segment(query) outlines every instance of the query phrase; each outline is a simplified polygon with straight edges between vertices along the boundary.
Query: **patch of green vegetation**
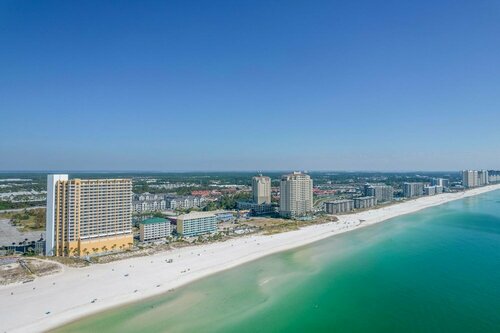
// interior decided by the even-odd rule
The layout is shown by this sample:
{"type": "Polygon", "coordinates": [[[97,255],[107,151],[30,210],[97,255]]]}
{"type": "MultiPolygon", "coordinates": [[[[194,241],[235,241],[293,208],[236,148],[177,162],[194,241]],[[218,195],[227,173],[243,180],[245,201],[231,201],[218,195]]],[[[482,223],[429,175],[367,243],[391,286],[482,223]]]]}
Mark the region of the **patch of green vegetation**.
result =
{"type": "Polygon", "coordinates": [[[0,201],[0,210],[19,209],[20,209],[39,206],[44,205],[45,202],[43,201],[22,202],[20,202],[0,201]]]}
{"type": "Polygon", "coordinates": [[[245,201],[251,198],[251,192],[239,192],[234,194],[227,194],[223,195],[216,201],[208,202],[203,210],[206,211],[219,210],[217,209],[233,210],[237,208],[237,201],[245,201]]]}
{"type": "Polygon", "coordinates": [[[70,267],[83,267],[88,266],[91,264],[89,262],[82,258],[76,257],[68,257],[56,256],[52,256],[45,259],[52,261],[60,263],[70,267]]]}
{"type": "Polygon", "coordinates": [[[22,231],[36,231],[45,229],[46,211],[43,207],[38,209],[33,209],[29,210],[25,209],[24,211],[20,212],[15,212],[1,213],[0,216],[2,218],[10,219],[12,225],[16,226],[22,231]]]}
{"type": "Polygon", "coordinates": [[[270,235],[290,231],[297,230],[303,227],[316,224],[328,223],[329,222],[334,222],[338,220],[336,217],[330,216],[316,216],[313,220],[309,221],[303,221],[290,219],[274,218],[254,218],[247,221],[246,220],[244,224],[254,227],[256,227],[266,235],[270,235]]]}

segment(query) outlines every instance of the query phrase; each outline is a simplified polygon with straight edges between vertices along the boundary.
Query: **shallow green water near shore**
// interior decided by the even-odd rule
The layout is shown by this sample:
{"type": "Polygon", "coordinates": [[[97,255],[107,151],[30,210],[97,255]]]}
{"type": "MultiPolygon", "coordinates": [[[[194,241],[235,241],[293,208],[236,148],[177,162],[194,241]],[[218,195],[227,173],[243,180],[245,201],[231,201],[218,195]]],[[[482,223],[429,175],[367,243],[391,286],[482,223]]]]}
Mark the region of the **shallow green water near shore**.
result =
{"type": "Polygon", "coordinates": [[[450,203],[328,239],[297,249],[270,256],[212,276],[179,289],[173,292],[87,318],[58,329],[59,332],[313,332],[500,332],[500,190],[450,203]]]}

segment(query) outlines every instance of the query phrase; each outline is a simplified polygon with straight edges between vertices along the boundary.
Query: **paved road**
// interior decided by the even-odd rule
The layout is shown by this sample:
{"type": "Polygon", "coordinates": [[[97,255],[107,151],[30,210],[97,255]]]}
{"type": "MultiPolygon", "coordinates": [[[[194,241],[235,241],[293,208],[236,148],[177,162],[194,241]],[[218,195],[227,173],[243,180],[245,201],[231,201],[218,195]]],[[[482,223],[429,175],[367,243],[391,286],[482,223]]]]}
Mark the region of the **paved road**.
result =
{"type": "Polygon", "coordinates": [[[24,241],[27,237],[28,241],[35,241],[40,239],[40,235],[45,233],[44,231],[40,231],[20,232],[16,227],[11,225],[9,219],[0,219],[0,246],[10,245],[14,242],[18,243],[24,241]]]}
{"type": "Polygon", "coordinates": [[[17,209],[14,209],[0,210],[0,213],[18,212],[20,211],[29,210],[35,209],[46,208],[45,206],[44,206],[38,206],[34,207],[30,207],[17,209]]]}

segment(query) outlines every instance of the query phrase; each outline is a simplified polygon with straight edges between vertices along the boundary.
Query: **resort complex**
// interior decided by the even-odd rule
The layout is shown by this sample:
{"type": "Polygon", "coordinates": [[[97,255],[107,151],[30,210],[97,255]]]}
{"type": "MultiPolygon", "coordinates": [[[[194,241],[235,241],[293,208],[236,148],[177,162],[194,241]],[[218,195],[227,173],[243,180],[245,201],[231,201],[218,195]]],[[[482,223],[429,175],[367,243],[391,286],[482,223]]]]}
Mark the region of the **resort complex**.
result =
{"type": "Polygon", "coordinates": [[[261,230],[266,224],[271,225],[281,219],[309,221],[316,223],[325,219],[324,215],[340,215],[383,207],[398,202],[462,191],[500,182],[500,172],[493,170],[466,170],[446,175],[395,175],[391,178],[382,178],[378,175],[356,176],[340,174],[326,181],[324,174],[313,175],[300,171],[270,176],[260,174],[240,179],[241,184],[222,184],[215,180],[212,185],[202,187],[191,179],[173,184],[171,179],[161,182],[153,178],[71,178],[66,174],[49,174],[46,179],[46,214],[45,233],[35,238],[0,244],[0,251],[7,253],[29,253],[44,254],[48,256],[85,257],[99,256],[138,248],[141,244],[173,242],[183,239],[190,241],[218,234],[229,235],[238,235],[261,230]],[[138,186],[141,182],[147,184],[146,190],[138,186]]]}
{"type": "MultiPolygon", "coordinates": [[[[171,211],[164,211],[164,217],[152,216],[141,219],[136,228],[131,226],[132,195],[130,179],[71,179],[66,175],[48,175],[47,208],[49,220],[47,233],[51,238],[47,240],[49,256],[83,257],[90,266],[82,269],[75,268],[34,281],[32,275],[26,280],[29,285],[17,283],[0,290],[0,305],[10,308],[18,314],[15,320],[5,317],[2,321],[7,328],[19,328],[23,331],[45,331],[79,318],[84,314],[94,313],[99,305],[104,309],[130,301],[138,301],[151,296],[163,293],[170,294],[174,288],[223,270],[281,251],[315,242],[322,239],[375,224],[424,209],[499,189],[500,185],[483,186],[464,191],[458,189],[448,190],[442,194],[420,194],[407,199],[402,192],[396,195],[399,204],[379,203],[377,197],[365,195],[365,183],[361,184],[359,192],[352,194],[347,189],[336,196],[346,198],[333,200],[320,200],[310,209],[307,202],[295,203],[295,217],[280,218],[276,212],[267,217],[256,217],[256,221],[263,218],[266,223],[302,223],[300,228],[292,232],[237,234],[222,241],[197,241],[207,235],[213,235],[232,226],[240,226],[253,217],[240,217],[240,221],[231,213],[223,211],[194,211],[176,214],[171,211]],[[26,307],[25,294],[37,295],[39,289],[47,296],[37,307],[26,307]],[[157,243],[164,244],[176,239],[173,247],[155,247],[157,243]],[[136,252],[130,248],[140,246],[153,252],[136,252]],[[115,253],[119,257],[107,262],[108,253],[115,253]],[[324,218],[325,214],[330,217],[324,223],[316,223],[315,219],[324,218]],[[103,264],[93,265],[93,260],[103,258],[103,264]],[[382,209],[375,209],[380,205],[384,205],[382,209]],[[302,219],[310,215],[311,220],[302,219]],[[87,287],[81,288],[83,282],[87,287]]],[[[313,195],[298,194],[294,191],[310,191],[310,181],[305,173],[285,174],[279,182],[291,191],[290,197],[308,199],[313,195]],[[299,184],[282,184],[297,179],[299,184]]],[[[376,234],[377,229],[369,228],[373,240],[384,236],[376,234]]],[[[359,234],[347,243],[363,241],[359,234]]],[[[423,188],[443,185],[430,185],[430,181],[423,183],[423,188]]],[[[392,241],[384,242],[383,252],[392,241]]],[[[268,281],[259,276],[258,283],[268,281]]],[[[271,194],[272,200],[280,199],[271,194]]]]}
{"type": "Polygon", "coordinates": [[[213,233],[217,231],[217,217],[215,214],[207,212],[195,212],[187,214],[169,218],[176,224],[178,234],[184,237],[188,237],[199,236],[208,233],[213,233]]]}
{"type": "Polygon", "coordinates": [[[172,234],[172,230],[171,223],[168,219],[156,217],[157,218],[151,218],[144,220],[140,222],[140,234],[139,238],[141,242],[153,241],[158,240],[163,240],[168,237],[172,234]]]}

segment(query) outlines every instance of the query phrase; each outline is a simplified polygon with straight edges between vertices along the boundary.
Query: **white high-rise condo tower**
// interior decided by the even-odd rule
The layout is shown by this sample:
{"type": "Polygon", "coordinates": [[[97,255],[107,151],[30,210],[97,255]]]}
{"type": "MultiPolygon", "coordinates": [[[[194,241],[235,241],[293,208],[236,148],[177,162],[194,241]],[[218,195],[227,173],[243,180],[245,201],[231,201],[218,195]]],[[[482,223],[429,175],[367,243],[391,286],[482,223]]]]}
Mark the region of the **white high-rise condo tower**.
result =
{"type": "Polygon", "coordinates": [[[56,191],[56,186],[59,181],[68,181],[68,174],[49,174],[47,178],[47,193],[46,216],[46,236],[45,253],[48,257],[54,255],[53,251],[55,242],[55,234],[54,229],[55,223],[56,201],[55,195],[56,191]]]}
{"type": "Polygon", "coordinates": [[[271,181],[270,177],[259,175],[261,176],[256,176],[252,178],[252,186],[253,202],[259,205],[264,204],[271,204],[271,181]]]}
{"type": "Polygon", "coordinates": [[[284,217],[296,217],[305,215],[313,210],[313,182],[309,175],[301,172],[293,172],[293,173],[282,176],[280,186],[280,215],[284,217]]]}
{"type": "Polygon", "coordinates": [[[469,188],[480,186],[483,186],[489,184],[489,174],[487,170],[463,170],[462,173],[462,183],[464,187],[469,188]]]}

